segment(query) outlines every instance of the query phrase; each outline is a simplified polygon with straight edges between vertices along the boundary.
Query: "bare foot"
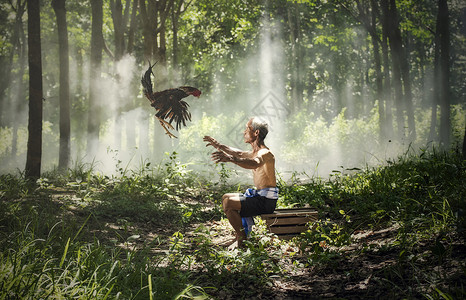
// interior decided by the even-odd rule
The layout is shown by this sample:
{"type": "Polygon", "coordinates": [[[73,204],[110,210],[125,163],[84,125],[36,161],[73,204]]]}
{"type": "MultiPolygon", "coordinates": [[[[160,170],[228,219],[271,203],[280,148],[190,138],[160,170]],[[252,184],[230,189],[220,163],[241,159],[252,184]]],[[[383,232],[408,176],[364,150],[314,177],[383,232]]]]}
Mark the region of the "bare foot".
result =
{"type": "Polygon", "coordinates": [[[229,251],[231,251],[237,248],[238,248],[236,240],[235,241],[235,242],[231,244],[228,248],[229,251]]]}
{"type": "Polygon", "coordinates": [[[232,238],[224,240],[217,244],[220,246],[223,247],[228,247],[235,243],[236,242],[236,238],[232,238]]]}
{"type": "Polygon", "coordinates": [[[231,244],[228,248],[228,250],[242,249],[246,248],[246,246],[243,241],[240,242],[236,241],[235,242],[231,244]]]}
{"type": "Polygon", "coordinates": [[[237,247],[239,248],[243,248],[245,247],[244,242],[247,238],[246,234],[243,232],[245,231],[241,232],[241,234],[237,235],[237,247]]]}

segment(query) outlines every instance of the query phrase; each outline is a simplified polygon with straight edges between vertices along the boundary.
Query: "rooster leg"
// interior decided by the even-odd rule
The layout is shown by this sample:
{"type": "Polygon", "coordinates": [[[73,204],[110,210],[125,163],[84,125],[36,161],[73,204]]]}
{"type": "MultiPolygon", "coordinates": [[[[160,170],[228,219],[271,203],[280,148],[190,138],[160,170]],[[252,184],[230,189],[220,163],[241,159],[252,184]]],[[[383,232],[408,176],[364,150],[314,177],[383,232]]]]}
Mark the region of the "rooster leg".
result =
{"type": "Polygon", "coordinates": [[[163,119],[162,118],[158,118],[159,121],[164,128],[165,128],[165,125],[172,130],[175,128],[171,125],[171,124],[167,122],[163,119]]]}
{"type": "Polygon", "coordinates": [[[170,138],[178,138],[170,132],[167,127],[167,126],[171,129],[173,130],[174,129],[172,125],[164,120],[160,118],[158,118],[159,121],[161,125],[164,129],[165,130],[167,135],[169,135],[170,138]]]}

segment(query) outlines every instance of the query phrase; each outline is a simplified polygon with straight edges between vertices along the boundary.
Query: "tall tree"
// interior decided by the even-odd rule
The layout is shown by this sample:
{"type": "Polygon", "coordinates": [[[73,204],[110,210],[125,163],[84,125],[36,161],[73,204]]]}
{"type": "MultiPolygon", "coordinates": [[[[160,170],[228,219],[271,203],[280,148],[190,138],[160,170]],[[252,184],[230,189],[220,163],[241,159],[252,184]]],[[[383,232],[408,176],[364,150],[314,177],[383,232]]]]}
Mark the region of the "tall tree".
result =
{"type": "Polygon", "coordinates": [[[443,146],[447,148],[450,146],[451,123],[450,118],[450,52],[450,43],[449,20],[449,14],[447,0],[438,0],[438,14],[439,22],[437,23],[440,27],[438,29],[440,44],[440,50],[439,67],[440,71],[439,90],[440,107],[441,111],[440,122],[440,141],[443,146]]]}
{"type": "Polygon", "coordinates": [[[371,39],[373,56],[374,56],[374,62],[376,89],[376,100],[378,100],[379,126],[379,135],[381,141],[387,136],[386,130],[385,103],[383,85],[382,60],[380,53],[380,46],[381,42],[377,28],[377,21],[379,18],[379,8],[376,0],[370,0],[370,4],[366,2],[362,3],[358,0],[356,0],[356,3],[358,14],[353,13],[352,10],[343,4],[346,9],[365,27],[371,39]],[[366,10],[370,7],[370,13],[366,10]]]}
{"type": "MultiPolygon", "coordinates": [[[[17,51],[19,68],[16,77],[16,86],[12,84],[10,87],[10,94],[13,87],[16,87],[16,93],[14,93],[16,99],[14,99],[14,111],[12,111],[12,119],[13,125],[11,155],[13,158],[17,155],[18,145],[18,131],[20,124],[19,120],[21,120],[21,113],[26,96],[24,87],[23,76],[25,72],[27,56],[26,37],[24,32],[23,19],[22,21],[23,15],[26,9],[26,2],[18,1],[16,4],[16,14],[13,38],[14,38],[13,43],[14,47],[17,51]]],[[[11,54],[15,54],[13,50],[11,54]]]]}
{"type": "Polygon", "coordinates": [[[465,126],[465,132],[463,140],[462,153],[464,159],[466,159],[466,123],[465,126]]]}
{"type": "Polygon", "coordinates": [[[414,141],[416,138],[416,131],[414,115],[412,88],[410,70],[409,55],[408,47],[403,47],[400,27],[398,14],[395,0],[391,0],[391,9],[393,10],[393,14],[395,25],[393,34],[393,38],[401,41],[396,43],[396,51],[397,55],[400,55],[401,64],[400,66],[401,70],[401,74],[403,82],[403,103],[406,109],[407,120],[408,124],[408,135],[409,141],[414,141]]]}
{"type": "Polygon", "coordinates": [[[123,12],[123,6],[121,0],[110,0],[110,6],[112,17],[114,29],[115,50],[114,57],[114,61],[119,61],[125,54],[127,49],[125,45],[125,36],[127,29],[127,25],[129,18],[129,14],[131,1],[126,1],[125,8],[123,12]]]}
{"type": "MultiPolygon", "coordinates": [[[[123,12],[123,6],[121,0],[110,0],[110,6],[114,29],[114,34],[115,52],[113,57],[114,61],[115,75],[117,72],[116,67],[118,63],[123,57],[126,53],[125,38],[126,31],[129,18],[129,13],[131,1],[126,1],[125,8],[123,12]]],[[[115,129],[120,121],[121,109],[122,111],[121,105],[125,101],[120,93],[116,93],[115,97],[115,102],[117,106],[114,113],[114,123],[115,129]]],[[[122,130],[114,130],[114,145],[117,149],[121,149],[121,138],[122,130]]],[[[120,76],[116,76],[115,80],[116,82],[116,86],[120,86],[121,82],[120,76]]]]}
{"type": "MultiPolygon", "coordinates": [[[[27,61],[27,57],[26,37],[24,33],[24,29],[23,16],[26,11],[26,0],[23,0],[14,2],[10,1],[11,10],[15,12],[14,21],[14,25],[6,27],[6,31],[11,32],[10,39],[10,51],[6,53],[1,53],[0,58],[2,67],[0,71],[0,76],[3,80],[0,81],[0,126],[6,126],[11,124],[15,120],[14,113],[11,109],[12,105],[9,102],[15,102],[15,100],[7,102],[7,99],[12,99],[12,90],[15,85],[17,88],[18,92],[23,94],[22,98],[17,97],[16,108],[18,109],[25,97],[24,86],[22,79],[27,61]],[[20,66],[20,72],[15,77],[12,71],[15,57],[18,57],[18,61],[20,66]],[[17,85],[14,84],[14,79],[17,78],[17,85]]],[[[5,42],[1,48],[8,49],[5,42]]],[[[15,146],[16,141],[13,141],[14,146],[15,146]]],[[[6,43],[6,34],[4,37],[6,43]]],[[[16,152],[12,151],[12,155],[16,152]]]]}
{"type": "MultiPolygon", "coordinates": [[[[182,8],[184,3],[184,0],[178,0],[174,3],[174,7],[171,11],[171,15],[172,33],[173,34],[172,39],[172,64],[174,68],[178,68],[179,55],[178,44],[178,24],[179,18],[183,11],[186,11],[186,6],[182,12],[182,8]]],[[[189,2],[188,5],[190,4],[189,2]]]]}
{"type": "Polygon", "coordinates": [[[27,157],[25,171],[26,177],[31,178],[39,178],[41,173],[42,143],[43,94],[42,77],[41,50],[40,21],[40,6],[39,1],[35,0],[27,0],[28,24],[28,52],[29,74],[29,111],[28,130],[27,157]]]}
{"type": "Polygon", "coordinates": [[[380,50],[380,41],[378,37],[377,30],[377,19],[379,18],[378,7],[376,0],[370,0],[371,11],[371,15],[369,29],[371,40],[373,46],[374,58],[374,66],[376,73],[376,84],[378,105],[379,119],[379,134],[380,140],[384,140],[387,135],[386,132],[385,104],[383,88],[383,80],[381,63],[380,50]]]}
{"type": "Polygon", "coordinates": [[[137,18],[138,5],[139,1],[137,0],[133,0],[133,5],[132,9],[130,25],[128,33],[128,38],[127,53],[132,54],[134,46],[134,38],[138,19],[137,18]]]}
{"type": "Polygon", "coordinates": [[[393,137],[394,133],[393,122],[393,105],[394,101],[392,91],[392,83],[390,75],[390,71],[389,48],[388,43],[390,22],[388,12],[388,0],[382,0],[380,5],[382,12],[382,34],[381,47],[382,51],[383,81],[383,97],[385,100],[386,107],[385,108],[385,120],[386,126],[385,131],[386,137],[393,137]]]}
{"type": "Polygon", "coordinates": [[[52,6],[56,14],[58,35],[59,49],[60,79],[59,77],[59,96],[60,110],[59,129],[60,133],[59,148],[59,161],[58,168],[62,170],[66,169],[69,165],[70,157],[70,100],[69,73],[69,56],[68,35],[66,13],[65,4],[65,0],[52,0],[52,6]]]}
{"type": "Polygon", "coordinates": [[[390,22],[388,27],[389,29],[388,34],[389,44],[392,56],[392,80],[395,93],[396,115],[398,138],[402,139],[405,135],[405,125],[403,101],[403,92],[401,72],[402,56],[401,52],[402,50],[402,42],[401,35],[397,29],[399,24],[397,9],[393,0],[388,0],[386,6],[383,6],[386,17],[390,22]]]}
{"type": "Polygon", "coordinates": [[[146,7],[146,0],[140,0],[140,13],[142,22],[144,42],[144,56],[145,60],[153,60],[160,61],[161,65],[165,64],[166,58],[164,51],[165,44],[164,37],[166,28],[165,24],[167,19],[170,15],[170,11],[173,6],[174,0],[163,0],[159,1],[153,0],[148,0],[148,4],[146,7]]]}
{"type": "Polygon", "coordinates": [[[436,28],[434,42],[435,47],[434,50],[434,60],[433,79],[432,98],[431,121],[429,135],[427,142],[439,141],[439,137],[437,132],[438,126],[437,122],[438,106],[440,103],[440,98],[439,89],[440,85],[439,81],[440,77],[440,65],[439,61],[440,53],[440,35],[439,30],[441,27],[440,23],[441,19],[437,13],[436,28]]]}
{"type": "Polygon", "coordinates": [[[102,58],[102,53],[104,46],[104,42],[102,33],[103,21],[103,0],[91,0],[92,16],[91,43],[91,52],[90,73],[89,96],[88,128],[87,145],[87,155],[94,156],[99,142],[99,138],[101,111],[101,105],[98,93],[100,86],[99,86],[101,74],[102,58]]]}
{"type": "Polygon", "coordinates": [[[290,33],[289,41],[291,48],[291,53],[289,63],[291,76],[290,80],[291,98],[291,108],[293,111],[297,111],[301,108],[303,101],[304,87],[303,83],[304,71],[304,65],[302,62],[304,58],[303,43],[303,39],[301,27],[301,10],[302,4],[293,2],[294,3],[288,3],[287,8],[287,21],[290,33]]]}

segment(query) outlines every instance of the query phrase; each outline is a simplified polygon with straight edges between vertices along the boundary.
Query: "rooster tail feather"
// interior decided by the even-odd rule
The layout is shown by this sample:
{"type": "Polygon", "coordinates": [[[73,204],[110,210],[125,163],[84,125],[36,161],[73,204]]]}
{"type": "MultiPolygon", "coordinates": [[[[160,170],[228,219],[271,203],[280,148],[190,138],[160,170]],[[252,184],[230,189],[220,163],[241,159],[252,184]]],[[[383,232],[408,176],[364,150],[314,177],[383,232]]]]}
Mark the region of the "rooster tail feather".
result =
{"type": "Polygon", "coordinates": [[[141,83],[143,87],[143,91],[145,95],[146,94],[152,95],[153,91],[152,88],[151,75],[154,75],[155,78],[155,76],[152,70],[152,69],[155,65],[158,62],[155,62],[152,66],[149,60],[149,67],[142,78],[141,79],[141,83]]]}
{"type": "Polygon", "coordinates": [[[147,95],[147,94],[152,95],[152,84],[150,76],[151,73],[148,69],[145,74],[141,79],[141,83],[143,87],[143,93],[147,95]]]}

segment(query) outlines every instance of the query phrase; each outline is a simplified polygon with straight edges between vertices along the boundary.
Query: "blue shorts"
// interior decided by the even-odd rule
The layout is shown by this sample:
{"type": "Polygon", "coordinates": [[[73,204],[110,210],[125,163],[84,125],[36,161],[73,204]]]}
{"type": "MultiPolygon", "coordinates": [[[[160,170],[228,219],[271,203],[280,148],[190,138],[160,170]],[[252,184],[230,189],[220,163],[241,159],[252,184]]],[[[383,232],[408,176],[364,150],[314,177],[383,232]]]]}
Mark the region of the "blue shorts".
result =
{"type": "Polygon", "coordinates": [[[251,217],[263,214],[269,214],[274,212],[277,203],[277,199],[270,199],[260,195],[256,195],[252,197],[247,197],[241,196],[240,200],[241,204],[240,217],[251,217]]]}

